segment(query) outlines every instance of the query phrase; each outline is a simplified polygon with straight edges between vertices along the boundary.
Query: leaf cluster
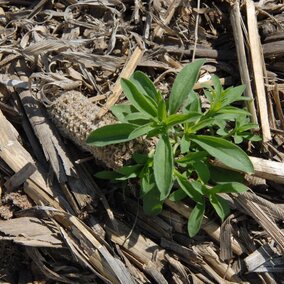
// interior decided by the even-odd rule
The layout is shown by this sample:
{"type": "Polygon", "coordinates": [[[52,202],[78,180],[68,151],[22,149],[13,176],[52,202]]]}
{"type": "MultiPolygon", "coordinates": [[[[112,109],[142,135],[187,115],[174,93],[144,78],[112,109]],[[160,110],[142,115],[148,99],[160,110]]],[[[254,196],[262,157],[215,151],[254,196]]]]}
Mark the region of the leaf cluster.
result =
{"type": "Polygon", "coordinates": [[[135,72],[129,80],[121,78],[121,84],[128,103],[113,106],[111,110],[120,123],[105,126],[94,131],[87,137],[87,143],[97,147],[126,142],[141,137],[147,139],[158,138],[155,150],[147,154],[135,153],[133,157],[134,164],[114,171],[105,171],[98,173],[96,177],[122,181],[132,178],[140,179],[144,211],[149,214],[157,214],[162,210],[163,202],[168,198],[174,201],[178,201],[190,197],[196,204],[188,219],[188,231],[190,236],[194,236],[200,229],[204,215],[206,202],[210,202],[218,215],[223,221],[229,212],[228,204],[219,194],[232,192],[239,193],[248,190],[242,183],[242,173],[253,173],[253,166],[247,154],[238,146],[232,142],[240,143],[245,139],[257,140],[257,137],[249,131],[257,126],[249,122],[249,113],[244,109],[234,106],[235,102],[247,100],[243,93],[245,86],[231,87],[224,90],[217,76],[213,76],[213,86],[205,86],[203,92],[210,104],[210,108],[204,110],[201,105],[200,95],[193,91],[193,87],[197,80],[204,60],[197,60],[187,65],[180,71],[175,80],[168,98],[164,98],[147,75],[139,71],[135,72]],[[215,168],[212,163],[215,158],[236,172],[215,168]]]}

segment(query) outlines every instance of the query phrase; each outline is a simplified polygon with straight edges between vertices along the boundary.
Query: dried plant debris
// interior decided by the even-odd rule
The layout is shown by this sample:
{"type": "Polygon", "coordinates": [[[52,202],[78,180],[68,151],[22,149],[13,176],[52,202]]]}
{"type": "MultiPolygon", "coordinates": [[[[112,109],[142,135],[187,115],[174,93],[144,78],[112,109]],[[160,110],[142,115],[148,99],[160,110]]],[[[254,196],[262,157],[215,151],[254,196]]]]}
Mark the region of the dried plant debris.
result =
{"type": "MultiPolygon", "coordinates": [[[[0,0],[0,220],[0,279],[9,283],[30,283],[34,281],[57,283],[274,283],[280,283],[284,277],[283,264],[283,219],[284,103],[284,1],[186,0],[182,1],[166,0],[117,0],[79,1],[69,0],[45,1],[0,0]],[[88,146],[84,141],[92,130],[116,122],[110,110],[112,105],[125,102],[120,83],[122,77],[129,78],[136,68],[148,74],[162,94],[168,96],[177,72],[193,58],[207,58],[199,81],[193,88],[199,94],[204,82],[212,84],[212,74],[219,76],[224,87],[247,83],[247,94],[254,98],[255,106],[248,105],[248,109],[266,132],[266,143],[242,145],[244,150],[248,150],[256,170],[256,177],[246,177],[246,183],[254,192],[237,197],[224,195],[233,211],[221,226],[214,213],[207,209],[201,233],[193,238],[188,238],[186,226],[193,204],[187,200],[177,203],[167,201],[161,214],[154,217],[144,215],[138,196],[139,186],[136,181],[122,185],[99,181],[100,188],[96,185],[94,174],[101,166],[114,169],[130,163],[134,152],[146,153],[155,147],[155,142],[137,138],[134,142],[97,148],[88,146]],[[256,50],[251,47],[261,45],[257,57],[250,57],[256,50]],[[85,154],[95,156],[94,162],[85,154]],[[255,16],[257,23],[251,26],[255,16]],[[78,148],[69,143],[70,139],[78,148]]],[[[202,96],[202,107],[206,109],[208,102],[202,96]]]]}

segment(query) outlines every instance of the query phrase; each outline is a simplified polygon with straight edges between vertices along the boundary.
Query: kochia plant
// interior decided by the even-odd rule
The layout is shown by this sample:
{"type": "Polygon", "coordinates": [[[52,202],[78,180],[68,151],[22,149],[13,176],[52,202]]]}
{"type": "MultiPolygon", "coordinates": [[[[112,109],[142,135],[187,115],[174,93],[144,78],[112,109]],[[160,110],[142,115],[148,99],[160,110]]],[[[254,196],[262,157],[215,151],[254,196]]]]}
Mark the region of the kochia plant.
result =
{"type": "Polygon", "coordinates": [[[121,84],[128,103],[112,106],[112,112],[120,123],[105,126],[92,132],[87,139],[87,143],[97,147],[126,142],[142,136],[146,139],[157,139],[155,146],[147,155],[136,153],[132,156],[135,164],[126,166],[114,171],[105,171],[98,173],[98,177],[119,180],[134,178],[140,179],[141,191],[144,210],[149,214],[156,214],[160,212],[164,201],[168,198],[175,201],[190,197],[196,204],[189,217],[188,224],[188,231],[190,236],[194,236],[199,230],[203,219],[206,201],[210,202],[219,216],[223,220],[229,212],[228,204],[219,194],[232,192],[239,193],[247,190],[246,186],[239,182],[241,174],[227,170],[218,170],[211,162],[216,159],[237,172],[253,173],[253,165],[245,152],[229,140],[238,138],[238,142],[242,142],[243,138],[256,139],[247,131],[257,126],[246,122],[250,114],[245,110],[231,105],[236,101],[247,100],[242,94],[245,88],[244,86],[233,87],[223,90],[220,81],[215,75],[212,79],[213,87],[204,88],[204,93],[211,107],[203,110],[199,95],[193,91],[194,84],[198,78],[200,69],[205,60],[197,60],[185,66],[176,77],[169,98],[165,99],[146,75],[138,70],[129,80],[121,78],[121,84]]]}

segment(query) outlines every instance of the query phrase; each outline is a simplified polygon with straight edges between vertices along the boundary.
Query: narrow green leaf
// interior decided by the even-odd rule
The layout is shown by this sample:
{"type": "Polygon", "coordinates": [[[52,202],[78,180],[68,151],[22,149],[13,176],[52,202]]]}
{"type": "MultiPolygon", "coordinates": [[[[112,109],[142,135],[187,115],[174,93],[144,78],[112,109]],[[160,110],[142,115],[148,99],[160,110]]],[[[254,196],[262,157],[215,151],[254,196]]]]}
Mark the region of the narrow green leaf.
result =
{"type": "Polygon", "coordinates": [[[253,165],[248,156],[241,148],[232,143],[228,141],[218,137],[206,136],[199,136],[191,136],[191,140],[197,144],[211,155],[220,161],[225,165],[233,169],[248,173],[253,173],[254,171],[253,165]]]}
{"type": "Polygon", "coordinates": [[[194,170],[198,175],[200,179],[201,179],[203,183],[207,184],[210,178],[210,172],[207,164],[202,161],[195,161],[193,165],[194,170]]]}
{"type": "Polygon", "coordinates": [[[154,162],[153,168],[154,170],[154,174],[156,183],[161,195],[160,197],[162,201],[163,200],[168,196],[170,192],[172,187],[173,177],[173,158],[172,147],[170,143],[169,138],[167,135],[161,135],[158,144],[157,144],[153,162],[154,162]]]}
{"type": "Polygon", "coordinates": [[[194,237],[199,231],[201,227],[205,210],[205,202],[203,201],[202,203],[198,203],[193,209],[188,220],[188,224],[187,226],[188,232],[190,237],[194,237]]]}
{"type": "Polygon", "coordinates": [[[110,180],[116,180],[116,179],[121,177],[122,175],[114,171],[101,171],[95,174],[95,176],[96,178],[110,180]]]}
{"type": "Polygon", "coordinates": [[[227,114],[242,115],[251,116],[251,115],[247,110],[231,106],[225,106],[227,107],[222,107],[218,112],[218,114],[227,114]]]}
{"type": "Polygon", "coordinates": [[[134,154],[133,152],[133,157],[134,161],[138,164],[145,164],[147,162],[148,158],[149,157],[145,154],[143,154],[136,152],[134,154]]]}
{"type": "Polygon", "coordinates": [[[195,133],[200,130],[204,128],[205,128],[209,127],[213,125],[215,121],[215,118],[209,118],[207,119],[203,119],[188,128],[188,132],[193,133],[195,133]]]}
{"type": "Polygon", "coordinates": [[[199,188],[198,181],[193,181],[189,182],[187,178],[180,174],[179,172],[175,171],[175,175],[177,178],[178,183],[181,189],[192,199],[196,202],[198,203],[202,203],[203,201],[203,194],[198,190],[200,190],[199,188]]]}
{"type": "Polygon", "coordinates": [[[184,114],[173,114],[168,117],[165,121],[165,124],[169,127],[174,126],[174,125],[182,123],[187,122],[195,121],[201,117],[201,114],[200,114],[196,112],[190,112],[192,113],[184,114]]]}
{"type": "Polygon", "coordinates": [[[128,166],[124,166],[120,168],[115,170],[118,173],[122,175],[127,179],[134,178],[138,177],[139,174],[142,169],[143,166],[141,165],[130,165],[128,166]]]}
{"type": "MultiPolygon", "coordinates": [[[[146,169],[145,170],[143,177],[142,175],[141,186],[141,197],[142,197],[148,193],[148,192],[152,190],[157,190],[153,188],[157,188],[156,185],[154,175],[152,171],[148,168],[146,169]]],[[[159,201],[160,199],[160,194],[159,196],[159,201]]]]}
{"type": "Polygon", "coordinates": [[[126,79],[122,78],[121,81],[121,85],[125,95],[128,99],[134,106],[136,109],[144,113],[146,113],[152,116],[152,117],[156,117],[157,115],[157,108],[147,97],[140,93],[132,82],[126,79]]]}
{"type": "Polygon", "coordinates": [[[200,151],[196,152],[191,152],[189,153],[185,156],[177,160],[176,162],[181,163],[191,163],[189,162],[199,161],[207,157],[208,157],[208,153],[205,151],[200,151]]]}
{"type": "Polygon", "coordinates": [[[244,178],[242,174],[238,172],[213,166],[214,165],[209,165],[211,180],[216,183],[220,183],[237,182],[242,183],[244,180],[244,178]]]}
{"type": "Polygon", "coordinates": [[[139,127],[138,127],[131,132],[129,136],[129,139],[134,139],[141,136],[145,135],[154,129],[154,127],[152,127],[152,123],[148,123],[148,124],[143,125],[139,127]]]}
{"type": "Polygon", "coordinates": [[[205,60],[201,59],[203,60],[196,60],[193,62],[187,65],[180,71],[175,80],[171,92],[169,99],[169,110],[170,114],[173,114],[177,112],[186,98],[191,92],[194,85],[197,80],[201,66],[205,63],[205,60]]]}
{"type": "Polygon", "coordinates": [[[165,127],[161,126],[158,126],[156,127],[147,134],[147,138],[149,138],[160,135],[161,134],[166,134],[166,130],[165,127]]]}
{"type": "Polygon", "coordinates": [[[163,201],[160,200],[160,193],[156,186],[152,189],[151,189],[148,193],[143,196],[143,209],[146,215],[155,215],[159,214],[162,210],[163,205],[163,201]]]}
{"type": "Polygon", "coordinates": [[[178,201],[180,201],[187,197],[187,195],[184,190],[180,189],[177,190],[170,194],[172,195],[169,196],[169,200],[177,202],[178,201]]]}
{"type": "Polygon", "coordinates": [[[135,113],[131,113],[125,116],[125,118],[128,122],[129,121],[141,120],[148,121],[153,118],[148,114],[139,112],[133,112],[135,113]]]}
{"type": "Polygon", "coordinates": [[[187,135],[183,135],[183,136],[180,142],[180,148],[181,154],[184,154],[189,152],[190,144],[190,140],[185,136],[187,135]]]}
{"type": "Polygon", "coordinates": [[[119,143],[126,142],[130,140],[129,135],[138,127],[136,126],[131,124],[123,123],[119,123],[117,124],[113,124],[104,126],[95,130],[91,132],[87,138],[86,143],[90,145],[98,147],[102,147],[107,145],[119,143]]]}
{"type": "Polygon", "coordinates": [[[210,108],[214,111],[219,110],[221,106],[222,102],[222,93],[223,89],[219,78],[215,75],[213,75],[211,79],[213,83],[214,87],[213,91],[212,92],[213,97],[213,101],[210,108]]]}
{"type": "Polygon", "coordinates": [[[125,116],[131,113],[135,110],[135,108],[129,104],[116,104],[111,107],[111,111],[113,114],[119,121],[123,123],[127,123],[126,119],[125,121],[125,116]]]}
{"type": "Polygon", "coordinates": [[[249,123],[244,125],[243,125],[237,128],[237,132],[240,132],[238,133],[242,132],[252,129],[257,129],[259,127],[258,124],[249,123]]]}
{"type": "Polygon", "coordinates": [[[229,105],[237,101],[250,99],[251,98],[243,97],[242,98],[242,93],[243,93],[246,87],[245,85],[241,85],[233,88],[230,88],[224,91],[224,92],[222,100],[222,106],[220,107],[224,107],[229,105]]]}
{"type": "Polygon", "coordinates": [[[226,200],[225,200],[221,197],[215,194],[210,194],[209,196],[209,200],[212,205],[214,208],[216,212],[223,222],[226,217],[227,217],[230,212],[230,209],[228,204],[226,200]]]}
{"type": "Polygon", "coordinates": [[[210,194],[223,193],[239,193],[246,192],[248,189],[244,184],[236,182],[228,182],[230,183],[225,183],[219,184],[215,186],[211,189],[209,190],[210,194]]]}
{"type": "Polygon", "coordinates": [[[159,102],[161,98],[153,83],[149,77],[144,73],[140,71],[137,71],[131,76],[130,81],[133,82],[136,87],[140,93],[141,93],[145,96],[147,96],[151,97],[154,101],[159,102]]]}
{"type": "Polygon", "coordinates": [[[158,117],[159,121],[163,121],[166,120],[167,114],[166,104],[164,100],[163,98],[162,101],[161,99],[158,105],[158,117]]]}
{"type": "Polygon", "coordinates": [[[183,113],[192,112],[196,112],[201,113],[201,104],[199,94],[194,91],[192,91],[189,95],[187,99],[186,99],[184,103],[184,108],[183,106],[182,111],[183,113]]]}

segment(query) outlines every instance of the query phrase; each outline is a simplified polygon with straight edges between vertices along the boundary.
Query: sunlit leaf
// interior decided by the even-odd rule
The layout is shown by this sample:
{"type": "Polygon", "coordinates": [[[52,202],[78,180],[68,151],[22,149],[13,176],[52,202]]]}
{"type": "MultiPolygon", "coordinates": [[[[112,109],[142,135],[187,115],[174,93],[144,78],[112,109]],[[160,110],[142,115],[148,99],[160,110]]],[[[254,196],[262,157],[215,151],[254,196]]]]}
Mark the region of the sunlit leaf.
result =
{"type": "Polygon", "coordinates": [[[191,92],[194,85],[198,78],[200,69],[203,64],[205,63],[205,59],[199,59],[187,65],[180,71],[175,80],[173,85],[169,99],[169,113],[172,114],[176,113],[183,103],[186,98],[191,92]]]}

